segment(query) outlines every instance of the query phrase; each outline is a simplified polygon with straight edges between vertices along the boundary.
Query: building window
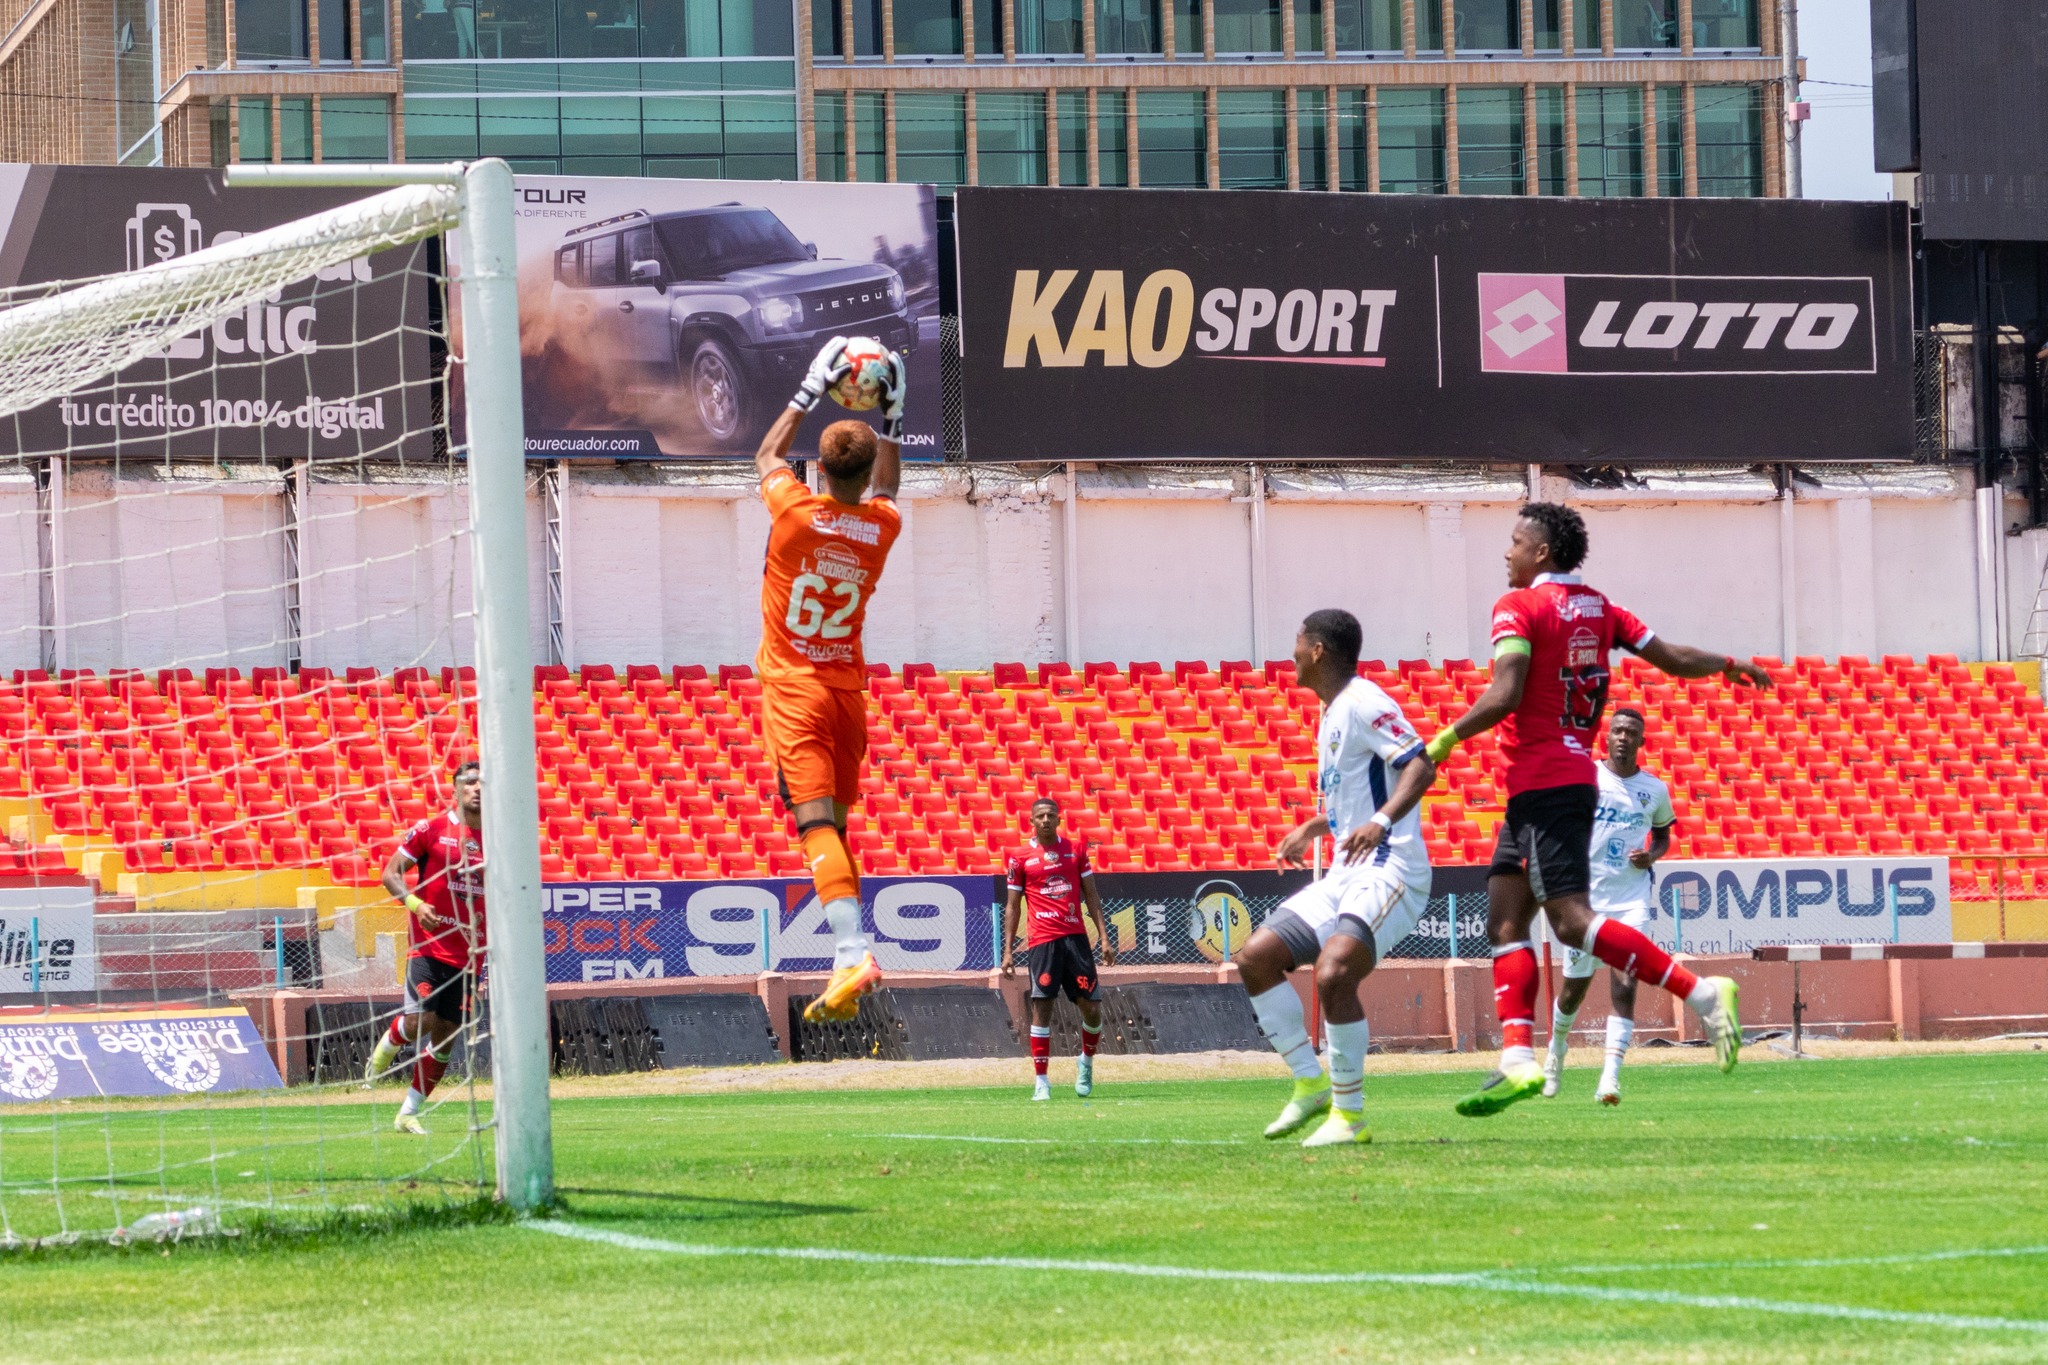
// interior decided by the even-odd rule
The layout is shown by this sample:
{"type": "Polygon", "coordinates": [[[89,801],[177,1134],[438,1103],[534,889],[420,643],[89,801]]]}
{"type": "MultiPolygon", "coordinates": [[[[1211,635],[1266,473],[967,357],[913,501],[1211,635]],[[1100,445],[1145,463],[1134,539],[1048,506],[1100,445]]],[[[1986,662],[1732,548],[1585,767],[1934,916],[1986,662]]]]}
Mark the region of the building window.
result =
{"type": "Polygon", "coordinates": [[[1684,163],[1682,90],[1674,85],[1656,88],[1657,171],[1659,195],[1663,197],[1682,197],[1684,193],[1684,163]]]}
{"type": "Polygon", "coordinates": [[[1460,194],[1521,195],[1526,189],[1521,88],[1517,87],[1460,87],[1457,93],[1460,194]]]}
{"type": "Polygon", "coordinates": [[[1379,88],[1377,92],[1380,190],[1387,193],[1446,193],[1447,187],[1444,91],[1440,88],[1379,88]]]}
{"type": "MultiPolygon", "coordinates": [[[[842,7],[849,0],[810,0],[812,21],[812,51],[814,58],[843,58],[842,43],[842,7]]],[[[408,42],[412,32],[408,26],[408,42]]]]}
{"type": "Polygon", "coordinates": [[[1564,196],[1568,190],[1565,108],[1564,89],[1560,86],[1539,86],[1535,91],[1534,117],[1536,144],[1535,150],[1538,194],[1564,196]]]}
{"type": "Polygon", "coordinates": [[[819,91],[814,94],[813,104],[814,112],[816,179],[822,182],[838,182],[847,180],[847,129],[843,93],[836,91],[819,91]]]}
{"type": "MultiPolygon", "coordinates": [[[[557,56],[555,0],[491,0],[489,6],[461,4],[459,0],[444,0],[454,20],[458,42],[466,26],[474,25],[475,38],[459,55],[465,57],[488,56],[494,58],[544,58],[557,56]]],[[[424,6],[435,0],[415,0],[424,6]]]]}
{"type": "MultiPolygon", "coordinates": [[[[242,162],[269,162],[272,158],[272,111],[270,98],[266,96],[243,96],[236,99],[238,122],[238,157],[242,162]]],[[[473,126],[468,156],[475,156],[473,126]]]]}
{"type": "Polygon", "coordinates": [[[236,6],[235,23],[236,57],[239,64],[306,61],[309,57],[305,0],[244,0],[236,6]]]}
{"type": "Polygon", "coordinates": [[[1573,38],[1575,54],[1598,54],[1602,49],[1600,22],[1601,5],[1595,0],[1580,0],[1574,5],[1573,38]]]}
{"type": "MultiPolygon", "coordinates": [[[[719,5],[671,0],[640,0],[637,55],[656,58],[770,56],[788,56],[794,53],[794,14],[789,5],[745,0],[719,5]]],[[[596,27],[587,55],[570,51],[569,17],[565,9],[562,55],[631,56],[629,36],[596,27]]],[[[572,8],[583,12],[574,17],[577,26],[600,24],[606,12],[589,0],[576,0],[572,8]]],[[[827,15],[833,22],[832,33],[820,35],[816,27],[820,6],[813,0],[814,48],[822,36],[832,42],[836,54],[837,14],[827,15]]],[[[633,0],[616,0],[629,11],[633,0]]]]}
{"type": "Polygon", "coordinates": [[[1055,94],[1058,129],[1058,162],[1060,183],[1064,186],[1085,186],[1089,184],[1087,150],[1087,91],[1060,91],[1055,94]]]}
{"type": "Polygon", "coordinates": [[[1700,85],[1695,89],[1695,130],[1698,171],[1698,194],[1702,196],[1760,196],[1765,192],[1762,147],[1763,130],[1762,93],[1760,87],[1700,85]]]}
{"type": "Polygon", "coordinates": [[[479,151],[481,155],[514,158],[559,157],[560,101],[552,98],[501,97],[479,99],[479,151]]]}
{"type": "Polygon", "coordinates": [[[1282,51],[1283,18],[1279,0],[1214,0],[1215,47],[1218,53],[1278,53],[1282,51]]]}
{"type": "Polygon", "coordinates": [[[976,99],[977,156],[977,183],[984,185],[1043,185],[1046,181],[1046,106],[1043,92],[981,92],[976,99]]]}
{"type": "Polygon", "coordinates": [[[1097,179],[1100,186],[1126,186],[1129,182],[1129,158],[1127,112],[1128,91],[1103,89],[1094,92],[1097,129],[1097,179]]]}
{"type": "Polygon", "coordinates": [[[1759,21],[1756,0],[1694,0],[1692,11],[1695,48],[1755,48],[1759,46],[1759,21]]]}
{"type": "Polygon", "coordinates": [[[932,182],[942,192],[949,192],[966,181],[965,95],[954,93],[898,93],[895,99],[896,147],[896,178],[904,182],[932,182]]]}
{"type": "Polygon", "coordinates": [[[1533,38],[1535,51],[1548,52],[1561,50],[1562,26],[1562,9],[1561,0],[1534,0],[1533,38]]]}
{"type": "MultiPolygon", "coordinates": [[[[572,5],[562,5],[558,24],[558,54],[567,58],[631,58],[639,55],[640,30],[634,0],[580,0],[572,5]]],[[[686,13],[685,5],[666,6],[657,4],[651,8],[673,15],[681,21],[674,24],[680,41],[695,13],[686,13]]],[[[700,20],[698,26],[708,28],[710,55],[717,55],[717,17],[715,12],[708,15],[708,25],[700,20]]],[[[688,11],[700,11],[706,7],[689,5],[688,11]]]]}
{"type": "Polygon", "coordinates": [[[1617,50],[1651,50],[1679,47],[1678,0],[1617,0],[1613,7],[1614,45],[1617,50]]]}
{"type": "Polygon", "coordinates": [[[1140,174],[1139,183],[1146,188],[1198,188],[1207,186],[1206,158],[1207,154],[1204,96],[1200,91],[1138,91],[1137,102],[1140,174]]]}
{"type": "Polygon", "coordinates": [[[1327,188],[1327,153],[1326,92],[1319,88],[1303,87],[1296,90],[1296,123],[1298,178],[1299,187],[1304,190],[1322,190],[1327,188]]]}
{"type": "Polygon", "coordinates": [[[1416,0],[1415,11],[1416,38],[1418,52],[1426,56],[1441,52],[1444,47],[1444,38],[1441,5],[1434,0],[1416,0]]]}
{"type": "Polygon", "coordinates": [[[390,60],[385,0],[360,0],[360,23],[364,63],[385,66],[390,60]]]}
{"type": "Polygon", "coordinates": [[[1151,54],[1161,52],[1161,0],[1096,0],[1097,54],[1151,54]]]}
{"type": "Polygon", "coordinates": [[[1204,44],[1199,0],[1172,0],[1173,28],[1176,56],[1180,60],[1204,60],[1204,44]]]}
{"type": "Polygon", "coordinates": [[[883,15],[881,0],[852,0],[854,29],[854,57],[881,57],[884,53],[883,15]]]}
{"type": "Polygon", "coordinates": [[[1372,91],[1355,89],[1339,89],[1337,125],[1340,190],[1362,192],[1371,189],[1370,174],[1368,110],[1372,91]]]}
{"type": "Polygon", "coordinates": [[[1641,89],[1634,86],[1579,86],[1577,94],[1578,176],[1580,195],[1587,197],[1636,197],[1643,194],[1644,181],[1641,89]]]}
{"type": "Polygon", "coordinates": [[[858,179],[865,183],[882,183],[887,181],[886,114],[886,96],[878,90],[854,93],[854,110],[855,166],[858,179]]]}
{"type": "MultiPolygon", "coordinates": [[[[638,95],[563,100],[562,154],[566,157],[623,156],[638,158],[642,153],[641,138],[642,102],[638,95]]],[[[703,101],[715,112],[719,102],[715,96],[703,101]]]]}
{"type": "Polygon", "coordinates": [[[1520,8],[1518,0],[1454,0],[1454,42],[1458,51],[1519,51],[1521,47],[1520,24],[1520,8]]]}
{"type": "Polygon", "coordinates": [[[1337,50],[1341,52],[1399,52],[1403,50],[1400,0],[1331,0],[1337,50]]]}
{"type": "Polygon", "coordinates": [[[1295,11],[1295,37],[1297,54],[1311,56],[1323,50],[1323,38],[1322,27],[1324,8],[1323,0],[1289,0],[1295,11]]]}
{"type": "Polygon", "coordinates": [[[391,102],[386,97],[351,97],[325,96],[321,100],[322,161],[387,162],[391,156],[391,102]]]}
{"type": "Polygon", "coordinates": [[[1015,0],[1016,43],[1018,52],[1034,55],[1077,55],[1083,52],[1081,0],[1015,0]]]}
{"type": "Polygon", "coordinates": [[[896,0],[893,9],[895,49],[899,56],[919,56],[924,55],[957,56],[961,55],[963,34],[959,0],[896,0]]]}
{"type": "Polygon", "coordinates": [[[311,97],[281,97],[277,104],[280,132],[281,152],[279,160],[286,162],[311,162],[314,158],[314,135],[313,102],[311,97]]]}
{"type": "Polygon", "coordinates": [[[1283,91],[1225,90],[1218,93],[1219,184],[1223,188],[1287,188],[1285,113],[1285,97],[1283,91]]]}

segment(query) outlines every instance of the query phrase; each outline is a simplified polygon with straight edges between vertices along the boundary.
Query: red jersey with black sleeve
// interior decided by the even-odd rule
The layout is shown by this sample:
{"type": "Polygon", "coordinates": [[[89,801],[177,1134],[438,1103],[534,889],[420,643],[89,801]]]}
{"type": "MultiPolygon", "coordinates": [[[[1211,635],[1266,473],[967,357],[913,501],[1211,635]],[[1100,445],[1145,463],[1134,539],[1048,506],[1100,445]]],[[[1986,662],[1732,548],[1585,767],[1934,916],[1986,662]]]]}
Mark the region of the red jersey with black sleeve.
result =
{"type": "Polygon", "coordinates": [[[431,958],[464,968],[485,949],[485,915],[482,832],[466,827],[454,813],[444,811],[415,824],[401,845],[401,851],[418,872],[415,893],[444,924],[438,930],[423,924],[417,916],[409,916],[411,956],[431,958]]]}
{"type": "Polygon", "coordinates": [[[1530,663],[1520,705],[1497,729],[1508,794],[1568,785],[1593,785],[1597,782],[1592,746],[1606,704],[1610,681],[1609,654],[1617,646],[1639,652],[1655,635],[1642,621],[1572,575],[1544,574],[1529,587],[1511,591],[1497,601],[1490,634],[1498,657],[1501,642],[1515,637],[1527,643],[1530,663]]]}
{"type": "Polygon", "coordinates": [[[1028,948],[1069,935],[1087,933],[1083,916],[1082,879],[1092,875],[1086,847],[1062,836],[1048,849],[1033,839],[1021,847],[1008,862],[1007,888],[1023,893],[1028,948]]]}

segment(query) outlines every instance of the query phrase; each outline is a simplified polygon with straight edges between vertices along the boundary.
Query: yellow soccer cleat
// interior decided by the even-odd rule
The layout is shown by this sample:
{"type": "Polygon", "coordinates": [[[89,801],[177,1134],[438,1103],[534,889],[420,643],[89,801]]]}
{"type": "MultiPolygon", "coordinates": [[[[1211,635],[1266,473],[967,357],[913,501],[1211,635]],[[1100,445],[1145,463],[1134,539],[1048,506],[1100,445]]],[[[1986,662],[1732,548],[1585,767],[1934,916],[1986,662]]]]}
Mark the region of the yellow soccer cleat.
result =
{"type": "Polygon", "coordinates": [[[1332,1108],[1323,1121],[1301,1144],[1305,1148],[1315,1148],[1338,1145],[1363,1145],[1372,1142],[1372,1135],[1361,1111],[1353,1112],[1332,1108]]]}
{"type": "Polygon", "coordinates": [[[401,1112],[396,1118],[394,1124],[394,1131],[422,1137],[428,1136],[428,1132],[415,1114],[401,1112]]]}
{"type": "Polygon", "coordinates": [[[835,969],[826,989],[806,1006],[803,1018],[809,1023],[845,1022],[856,1017],[859,998],[872,992],[882,979],[882,973],[872,954],[866,953],[858,965],[835,969]]]}

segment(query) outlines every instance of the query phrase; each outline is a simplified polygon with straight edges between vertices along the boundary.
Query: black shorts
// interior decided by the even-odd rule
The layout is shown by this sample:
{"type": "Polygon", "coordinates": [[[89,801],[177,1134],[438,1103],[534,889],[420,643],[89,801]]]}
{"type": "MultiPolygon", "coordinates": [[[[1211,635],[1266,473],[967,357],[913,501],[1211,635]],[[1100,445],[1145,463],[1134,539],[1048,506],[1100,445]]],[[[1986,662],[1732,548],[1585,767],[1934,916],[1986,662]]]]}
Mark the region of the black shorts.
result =
{"type": "Polygon", "coordinates": [[[1526,875],[1537,904],[1590,891],[1589,853],[1599,789],[1591,783],[1529,790],[1509,798],[1489,870],[1490,875],[1526,875]]]}
{"type": "Polygon", "coordinates": [[[431,1013],[451,1025],[460,1027],[470,1008],[470,975],[465,969],[435,958],[415,954],[408,962],[406,973],[406,994],[404,1013],[431,1013]]]}
{"type": "Polygon", "coordinates": [[[1069,1000],[1097,1000],[1098,981],[1094,956],[1087,935],[1076,933],[1034,945],[1027,949],[1027,961],[1031,977],[1029,997],[1033,999],[1053,999],[1063,992],[1069,1000]]]}

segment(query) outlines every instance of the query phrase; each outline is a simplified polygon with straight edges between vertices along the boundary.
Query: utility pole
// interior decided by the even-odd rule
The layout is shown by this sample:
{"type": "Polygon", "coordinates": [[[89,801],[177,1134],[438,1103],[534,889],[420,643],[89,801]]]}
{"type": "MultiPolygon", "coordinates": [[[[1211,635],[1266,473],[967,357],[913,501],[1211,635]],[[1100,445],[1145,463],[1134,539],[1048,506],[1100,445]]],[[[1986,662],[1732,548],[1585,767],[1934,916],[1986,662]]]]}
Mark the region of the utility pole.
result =
{"type": "Polygon", "coordinates": [[[1797,0],[1781,0],[1782,31],[1781,40],[1783,63],[1782,77],[1785,150],[1786,196],[1795,199],[1803,197],[1803,180],[1801,160],[1801,126],[1809,114],[1809,108],[1799,97],[1797,0]]]}

